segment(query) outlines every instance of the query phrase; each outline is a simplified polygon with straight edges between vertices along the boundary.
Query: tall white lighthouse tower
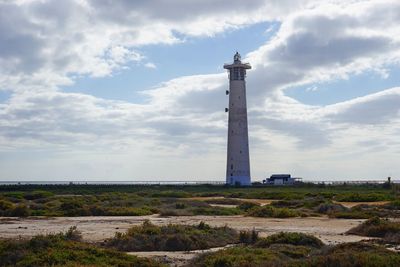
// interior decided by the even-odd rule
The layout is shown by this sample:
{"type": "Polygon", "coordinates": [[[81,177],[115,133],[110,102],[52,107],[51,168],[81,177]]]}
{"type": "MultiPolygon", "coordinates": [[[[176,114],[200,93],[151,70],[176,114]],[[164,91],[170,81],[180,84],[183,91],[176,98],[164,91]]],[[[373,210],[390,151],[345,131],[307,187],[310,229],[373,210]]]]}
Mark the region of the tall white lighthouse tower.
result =
{"type": "Polygon", "coordinates": [[[229,112],[228,129],[227,167],[226,172],[226,183],[233,185],[237,184],[244,185],[251,185],[249,152],[248,133],[247,111],[246,98],[246,86],[245,81],[247,69],[251,69],[251,66],[247,63],[242,63],[240,54],[237,51],[234,57],[234,62],[231,64],[225,64],[224,68],[228,70],[229,76],[229,91],[225,91],[229,97],[229,107],[225,110],[229,112]]]}

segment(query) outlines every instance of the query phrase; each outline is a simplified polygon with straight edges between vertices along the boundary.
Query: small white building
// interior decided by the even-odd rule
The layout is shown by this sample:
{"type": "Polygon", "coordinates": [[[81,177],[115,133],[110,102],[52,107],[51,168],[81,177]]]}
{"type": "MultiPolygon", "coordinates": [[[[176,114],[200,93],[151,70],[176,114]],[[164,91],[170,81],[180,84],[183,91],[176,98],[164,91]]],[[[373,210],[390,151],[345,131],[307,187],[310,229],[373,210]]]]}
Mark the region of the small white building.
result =
{"type": "Polygon", "coordinates": [[[289,174],[274,174],[270,176],[270,177],[263,181],[265,184],[278,185],[292,185],[298,182],[300,182],[301,178],[294,178],[289,174]]]}

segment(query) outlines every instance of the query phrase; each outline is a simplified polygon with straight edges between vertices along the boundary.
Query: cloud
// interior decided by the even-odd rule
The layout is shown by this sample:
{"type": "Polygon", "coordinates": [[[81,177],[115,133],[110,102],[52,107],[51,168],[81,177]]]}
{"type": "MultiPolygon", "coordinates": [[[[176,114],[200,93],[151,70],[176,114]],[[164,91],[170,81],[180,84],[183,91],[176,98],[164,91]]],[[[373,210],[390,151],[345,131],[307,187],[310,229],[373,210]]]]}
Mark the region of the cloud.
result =
{"type": "Polygon", "coordinates": [[[156,69],[157,67],[154,63],[150,62],[148,62],[144,64],[145,67],[151,69],[156,69]]]}
{"type": "MultiPolygon", "coordinates": [[[[346,78],[350,75],[371,69],[380,72],[385,64],[398,62],[399,56],[399,40],[396,33],[400,31],[400,27],[393,20],[383,29],[381,24],[371,23],[377,18],[371,18],[377,4],[373,1],[362,1],[348,4],[341,3],[346,7],[325,3],[311,9],[295,13],[282,22],[280,29],[276,35],[266,44],[248,55],[248,60],[252,62],[257,71],[256,76],[263,80],[258,81],[266,84],[270,90],[277,89],[283,89],[291,86],[316,82],[323,82],[339,78],[346,78]],[[261,75],[261,73],[271,73],[271,75],[261,75]]],[[[393,10],[400,9],[400,4],[392,1],[385,1],[378,7],[393,10]]]]}
{"type": "MultiPolygon", "coordinates": [[[[112,75],[117,70],[133,62],[148,68],[157,67],[140,52],[140,48],[149,44],[173,44],[185,41],[186,36],[210,37],[228,30],[263,21],[277,21],[280,28],[275,35],[262,46],[245,57],[254,67],[248,74],[248,98],[251,146],[256,175],[265,171],[264,160],[284,169],[291,168],[307,175],[324,165],[321,175],[329,173],[356,173],[354,166],[367,165],[372,159],[365,148],[393,155],[400,149],[396,139],[400,129],[399,114],[399,88],[393,88],[374,94],[327,106],[312,106],[301,103],[285,95],[285,89],[318,82],[318,88],[323,89],[324,82],[347,78],[366,71],[386,72],[386,66],[399,64],[400,4],[396,1],[288,1],[126,1],[86,1],[0,1],[0,89],[13,91],[11,98],[0,105],[0,144],[3,151],[44,147],[56,150],[88,152],[94,150],[117,151],[126,156],[125,162],[134,161],[139,170],[141,161],[162,166],[162,172],[179,173],[172,163],[164,165],[168,158],[175,157],[201,173],[198,162],[202,161],[215,172],[225,152],[226,115],[223,110],[228,101],[224,94],[227,87],[226,73],[180,77],[163,83],[153,89],[142,92],[146,100],[140,104],[103,99],[80,93],[61,92],[60,86],[73,83],[75,77],[88,76],[95,77],[112,75]],[[345,160],[352,160],[356,152],[359,159],[352,168],[345,160]],[[336,171],[337,166],[345,166],[343,171],[336,171]],[[307,160],[309,167],[299,166],[307,160]]],[[[194,172],[188,167],[179,174],[190,174],[194,172]]],[[[398,166],[389,161],[385,166],[398,166]]],[[[157,174],[156,169],[147,173],[157,174]]],[[[125,174],[134,171],[125,169],[125,174]]]]}
{"type": "Polygon", "coordinates": [[[278,5],[273,1],[256,0],[249,3],[239,1],[143,1],[95,1],[67,0],[63,1],[45,0],[43,1],[0,1],[0,90],[34,90],[32,84],[49,88],[74,83],[73,77],[82,75],[98,77],[112,75],[114,71],[131,62],[141,62],[144,58],[137,48],[151,44],[172,44],[184,41],[185,36],[211,36],[232,29],[273,18],[271,14],[285,14],[294,8],[287,0],[278,5]],[[274,13],[266,13],[272,9],[274,13]]]}
{"type": "Polygon", "coordinates": [[[397,87],[373,94],[348,101],[325,107],[324,109],[326,113],[325,118],[333,121],[334,122],[352,124],[380,125],[389,124],[393,122],[398,121],[400,113],[400,88],[397,87]]]}

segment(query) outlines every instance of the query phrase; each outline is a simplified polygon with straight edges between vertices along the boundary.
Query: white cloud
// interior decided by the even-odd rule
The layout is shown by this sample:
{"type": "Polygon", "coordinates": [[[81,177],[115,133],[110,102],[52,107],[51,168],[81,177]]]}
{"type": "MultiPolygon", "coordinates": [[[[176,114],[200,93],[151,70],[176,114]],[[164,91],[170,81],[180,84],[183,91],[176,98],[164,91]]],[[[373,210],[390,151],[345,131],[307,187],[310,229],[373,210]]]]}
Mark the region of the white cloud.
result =
{"type": "Polygon", "coordinates": [[[285,89],[299,85],[306,85],[318,82],[321,89],[326,81],[347,78],[354,74],[372,70],[387,76],[387,65],[398,65],[400,57],[400,4],[395,1],[252,1],[135,1],[40,1],[0,2],[0,89],[14,90],[12,97],[0,106],[0,141],[1,151],[46,149],[65,152],[59,158],[65,158],[67,163],[53,161],[55,165],[70,175],[75,174],[67,168],[73,166],[71,151],[75,151],[82,160],[87,160],[87,169],[76,172],[103,178],[102,173],[110,174],[110,169],[120,169],[113,177],[131,177],[135,175],[193,177],[193,172],[216,178],[223,175],[226,124],[227,118],[223,111],[226,98],[224,94],[227,83],[226,74],[198,75],[182,77],[165,82],[155,89],[143,92],[147,100],[143,105],[101,99],[85,94],[60,92],[59,86],[74,83],[73,75],[103,76],[110,75],[130,62],[137,62],[145,67],[154,68],[154,64],[138,52],[142,45],[160,43],[171,44],[184,41],[185,36],[211,36],[227,30],[262,21],[278,21],[281,25],[276,35],[264,45],[245,57],[255,67],[248,74],[248,94],[253,175],[260,178],[268,172],[290,170],[313,178],[350,175],[361,178],[384,174],[387,169],[400,171],[395,159],[400,147],[396,139],[400,131],[399,111],[400,103],[398,88],[324,107],[305,105],[285,95],[285,89]],[[369,167],[378,156],[388,160],[368,173],[369,167]],[[113,157],[109,161],[99,158],[96,152],[113,157]],[[105,165],[96,169],[88,160],[105,165]]]}
{"type": "Polygon", "coordinates": [[[151,69],[156,69],[157,68],[156,64],[155,64],[151,62],[148,62],[144,64],[145,67],[151,69]]]}
{"type": "Polygon", "coordinates": [[[150,44],[172,44],[184,41],[185,35],[200,36],[211,36],[229,29],[273,18],[267,10],[273,9],[277,15],[286,13],[288,9],[294,9],[287,0],[278,6],[273,2],[258,0],[249,3],[241,1],[144,1],[122,1],[112,2],[108,1],[72,0],[56,1],[52,0],[42,1],[0,1],[0,89],[13,90],[27,89],[32,90],[31,84],[38,82],[32,77],[46,77],[46,81],[39,84],[45,87],[65,85],[73,82],[72,75],[106,76],[130,61],[139,61],[144,58],[138,51],[138,47],[150,44]]]}
{"type": "Polygon", "coordinates": [[[335,122],[353,124],[380,125],[390,124],[395,121],[398,121],[400,113],[400,88],[398,87],[373,94],[348,101],[325,107],[325,117],[335,122]]]}

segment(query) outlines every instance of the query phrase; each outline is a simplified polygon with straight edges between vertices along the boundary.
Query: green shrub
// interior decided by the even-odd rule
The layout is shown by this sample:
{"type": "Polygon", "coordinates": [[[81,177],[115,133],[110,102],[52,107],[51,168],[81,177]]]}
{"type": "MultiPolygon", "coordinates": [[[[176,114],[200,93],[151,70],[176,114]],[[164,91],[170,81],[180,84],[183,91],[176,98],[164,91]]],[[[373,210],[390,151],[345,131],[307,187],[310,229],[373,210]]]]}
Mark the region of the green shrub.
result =
{"type": "Polygon", "coordinates": [[[176,210],[166,209],[165,210],[161,210],[159,215],[162,216],[168,217],[169,216],[182,216],[182,214],[176,210]]]}
{"type": "Polygon", "coordinates": [[[129,207],[116,207],[114,208],[110,208],[105,211],[105,215],[110,216],[140,216],[151,215],[159,212],[157,211],[159,210],[146,207],[137,208],[129,207]]]}
{"type": "Polygon", "coordinates": [[[107,210],[100,206],[94,205],[92,205],[88,207],[89,212],[91,216],[103,216],[107,214],[107,210]]]}
{"type": "Polygon", "coordinates": [[[397,200],[392,201],[387,204],[386,203],[383,207],[387,208],[385,209],[396,210],[400,210],[400,199],[395,199],[397,200]]]}
{"type": "Polygon", "coordinates": [[[12,211],[14,208],[14,204],[12,202],[5,200],[0,200],[0,216],[10,216],[12,211]]]}
{"type": "Polygon", "coordinates": [[[203,249],[214,247],[224,246],[228,244],[239,242],[239,234],[234,230],[227,227],[211,227],[203,222],[200,222],[198,226],[184,225],[175,225],[157,226],[146,220],[142,225],[129,228],[126,233],[117,233],[114,238],[109,239],[105,241],[105,246],[115,248],[122,251],[152,251],[154,250],[179,251],[203,249]]]}
{"type": "Polygon", "coordinates": [[[54,193],[46,191],[31,191],[33,192],[28,192],[24,194],[24,198],[28,200],[34,200],[38,199],[47,198],[54,196],[54,193]]]}
{"type": "Polygon", "coordinates": [[[0,211],[4,211],[12,209],[14,205],[12,202],[5,200],[0,200],[0,211]]]}
{"type": "Polygon", "coordinates": [[[339,212],[345,212],[349,210],[349,209],[340,204],[328,203],[320,203],[315,209],[316,212],[324,214],[327,214],[339,212]]]}
{"type": "Polygon", "coordinates": [[[298,208],[303,206],[303,201],[301,200],[279,200],[277,201],[273,201],[270,205],[274,207],[281,208],[298,208]]]}
{"type": "Polygon", "coordinates": [[[164,209],[159,212],[160,217],[161,216],[166,216],[164,217],[173,216],[192,216],[193,214],[193,213],[186,209],[164,209]]]}
{"type": "Polygon", "coordinates": [[[127,230],[126,236],[134,236],[138,234],[153,235],[157,235],[161,234],[161,228],[153,224],[148,220],[145,220],[142,225],[138,226],[133,226],[127,230]]]}
{"type": "Polygon", "coordinates": [[[30,211],[28,207],[27,206],[23,204],[18,204],[20,205],[16,205],[12,210],[11,209],[10,216],[15,217],[28,217],[30,215],[30,211]]]}
{"type": "Polygon", "coordinates": [[[242,213],[239,209],[235,208],[215,207],[195,207],[197,208],[192,208],[188,210],[194,215],[206,215],[221,216],[238,215],[242,213]]]}
{"type": "Polygon", "coordinates": [[[194,259],[192,261],[190,265],[198,267],[238,267],[247,266],[251,267],[262,266],[284,266],[285,262],[287,262],[287,258],[285,255],[268,250],[258,248],[248,247],[233,247],[226,249],[213,253],[209,253],[201,255],[194,259]]]}
{"type": "Polygon", "coordinates": [[[178,233],[177,234],[167,237],[165,241],[165,246],[166,250],[171,251],[188,251],[192,249],[192,244],[193,242],[189,236],[184,234],[178,233]]]}
{"type": "Polygon", "coordinates": [[[336,196],[335,199],[336,201],[345,202],[371,202],[389,200],[390,198],[387,194],[377,193],[346,193],[348,194],[344,194],[336,196]]]}
{"type": "Polygon", "coordinates": [[[207,224],[203,221],[201,221],[197,227],[198,229],[203,230],[207,230],[211,229],[210,225],[207,224]]]}
{"type": "Polygon", "coordinates": [[[274,234],[265,238],[261,238],[255,245],[256,247],[265,248],[266,248],[273,244],[286,244],[306,246],[317,248],[321,248],[323,246],[323,242],[319,239],[311,235],[300,233],[293,232],[293,233],[286,232],[282,232],[280,233],[274,234]]]}
{"type": "Polygon", "coordinates": [[[0,240],[0,266],[18,266],[22,267],[41,266],[115,266],[126,267],[130,266],[147,267],[162,266],[154,261],[149,259],[139,258],[111,250],[98,248],[92,244],[88,244],[67,239],[64,234],[55,234],[57,235],[39,236],[35,237],[27,241],[22,241],[0,240]]]}
{"type": "Polygon", "coordinates": [[[82,233],[79,231],[78,231],[76,226],[73,226],[69,228],[69,229],[65,234],[65,239],[75,241],[81,241],[82,239],[82,233]]]}
{"type": "Polygon", "coordinates": [[[400,234],[400,223],[398,222],[394,222],[387,219],[382,219],[378,217],[374,217],[351,229],[346,233],[351,234],[373,237],[384,237],[387,235],[394,236],[392,235],[400,234]]]}
{"type": "MultiPolygon", "coordinates": [[[[386,189],[379,185],[343,185],[339,186],[306,184],[293,187],[266,187],[262,186],[244,187],[232,187],[215,185],[187,185],[183,186],[173,185],[150,185],[146,186],[138,185],[80,185],[76,184],[66,185],[19,185],[0,185],[0,199],[13,203],[12,209],[0,211],[0,216],[10,216],[11,210],[18,204],[28,206],[31,215],[54,216],[95,216],[112,215],[116,216],[129,215],[143,215],[161,213],[178,216],[185,215],[234,215],[245,214],[252,210],[256,204],[245,203],[240,199],[231,199],[227,198],[207,201],[181,199],[193,196],[211,196],[270,199],[280,200],[271,204],[277,210],[271,213],[266,212],[267,216],[280,217],[293,216],[293,212],[300,216],[315,216],[319,214],[328,214],[336,212],[344,212],[339,210],[317,213],[316,209],[320,204],[333,199],[357,201],[366,200],[393,200],[399,191],[392,184],[392,189],[386,189]],[[207,203],[240,205],[236,208],[210,207],[207,203]]],[[[370,216],[393,217],[400,217],[398,201],[394,201],[387,205],[381,206],[376,209],[366,209],[358,210],[370,216]]],[[[338,217],[350,217],[349,213],[337,214],[338,217]]]]}
{"type": "Polygon", "coordinates": [[[257,207],[261,206],[257,203],[251,202],[242,202],[238,207],[239,209],[244,211],[246,212],[251,209],[257,207]]]}
{"type": "Polygon", "coordinates": [[[183,191],[163,191],[161,192],[156,192],[151,195],[151,197],[156,198],[161,198],[159,197],[167,198],[165,197],[172,198],[187,198],[191,197],[191,194],[188,193],[183,191]]]}
{"type": "Polygon", "coordinates": [[[318,253],[318,254],[301,261],[303,266],[318,267],[322,266],[331,267],[382,267],[395,267],[400,266],[400,254],[395,252],[390,251],[385,248],[365,243],[358,242],[360,243],[346,243],[331,247],[318,253]]]}
{"type": "Polygon", "coordinates": [[[23,192],[13,191],[15,192],[10,192],[4,193],[4,196],[8,198],[17,199],[22,199],[24,198],[24,194],[23,192]]]}
{"type": "Polygon", "coordinates": [[[254,228],[252,231],[240,231],[239,236],[239,240],[241,243],[250,244],[254,244],[258,239],[258,233],[257,233],[254,228]]]}
{"type": "Polygon", "coordinates": [[[277,267],[281,266],[290,267],[362,267],[395,267],[400,266],[400,254],[388,250],[382,247],[361,243],[348,243],[334,246],[318,248],[287,244],[273,244],[266,248],[256,248],[248,246],[230,248],[211,253],[201,255],[191,261],[191,266],[207,267],[224,266],[236,267],[249,266],[253,267],[260,266],[270,266],[277,267]]]}
{"type": "Polygon", "coordinates": [[[60,207],[60,211],[66,216],[80,216],[84,215],[85,212],[83,208],[83,203],[73,200],[67,200],[61,204],[60,207]]]}
{"type": "MultiPolygon", "coordinates": [[[[308,246],[304,246],[287,244],[271,244],[268,248],[268,249],[277,253],[282,254],[292,259],[301,259],[309,256],[311,252],[317,251],[316,250],[316,249],[312,247],[308,246]]],[[[291,261],[287,260],[286,263],[291,261]]]]}
{"type": "Polygon", "coordinates": [[[372,217],[374,216],[365,212],[359,211],[347,211],[345,212],[333,212],[329,214],[329,217],[333,218],[346,219],[367,219],[372,217]]]}
{"type": "Polygon", "coordinates": [[[271,206],[267,205],[268,206],[255,207],[249,210],[246,214],[246,216],[259,217],[281,218],[286,218],[295,217],[299,216],[299,214],[296,210],[285,208],[275,208],[271,206]]]}
{"type": "Polygon", "coordinates": [[[175,206],[176,209],[185,209],[186,207],[185,203],[176,203],[175,206]]]}

